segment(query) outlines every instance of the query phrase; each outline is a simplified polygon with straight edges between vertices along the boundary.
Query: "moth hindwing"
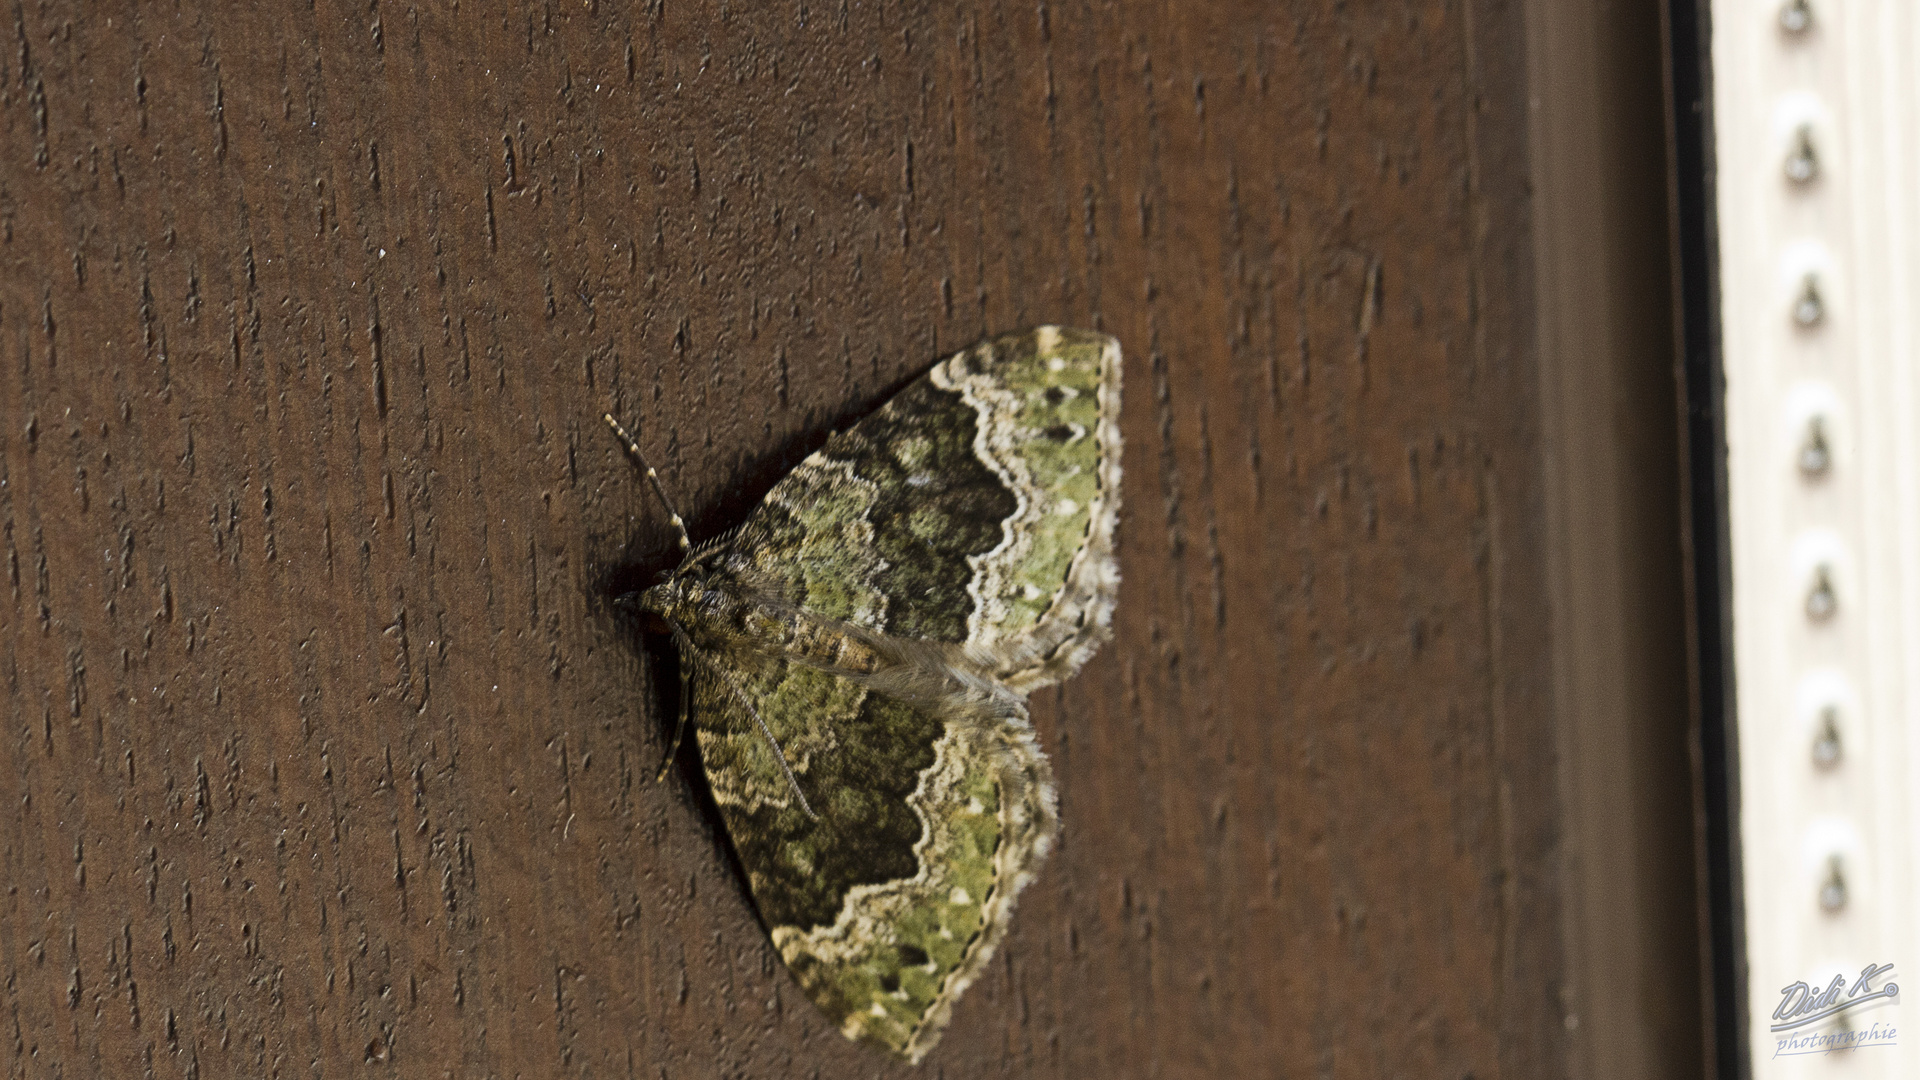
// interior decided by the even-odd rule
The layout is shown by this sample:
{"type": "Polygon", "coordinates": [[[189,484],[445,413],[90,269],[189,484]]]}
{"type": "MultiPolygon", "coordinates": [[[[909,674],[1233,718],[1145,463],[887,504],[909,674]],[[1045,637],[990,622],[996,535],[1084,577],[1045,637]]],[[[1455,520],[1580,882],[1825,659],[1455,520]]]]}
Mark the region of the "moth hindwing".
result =
{"type": "Polygon", "coordinates": [[[1056,830],[1054,781],[1027,717],[1026,694],[1071,676],[1107,636],[1119,581],[1114,548],[1119,499],[1121,354],[1114,339],[1091,331],[1044,327],[984,342],[945,360],[783,477],[736,532],[697,547],[638,603],[671,627],[691,689],[686,696],[711,789],[772,939],[801,986],[843,1032],[919,1061],[938,1040],[956,999],[984,967],[1056,830]]]}

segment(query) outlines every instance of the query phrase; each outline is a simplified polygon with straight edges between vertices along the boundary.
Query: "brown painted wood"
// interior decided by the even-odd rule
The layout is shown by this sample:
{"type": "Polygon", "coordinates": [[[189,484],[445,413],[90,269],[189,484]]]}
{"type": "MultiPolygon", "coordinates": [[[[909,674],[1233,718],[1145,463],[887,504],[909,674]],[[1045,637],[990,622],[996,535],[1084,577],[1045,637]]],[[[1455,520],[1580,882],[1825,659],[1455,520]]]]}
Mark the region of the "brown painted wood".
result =
{"type": "Polygon", "coordinates": [[[1114,642],[1033,712],[1059,772],[1065,834],[992,970],[965,998],[926,1075],[1546,1077],[1560,1071],[1562,947],[1520,17],[1501,1],[963,6],[542,3],[45,3],[12,8],[0,57],[0,642],[6,725],[0,736],[0,1054],[12,1076],[495,1076],[905,1076],[910,1070],[839,1038],[794,989],[745,901],[690,764],[655,785],[670,672],[614,615],[608,593],[666,552],[662,518],[597,419],[608,408],[637,423],[700,535],[725,528],[810,448],[945,352],[990,333],[1053,320],[1108,329],[1127,349],[1125,583],[1114,642]]]}
{"type": "Polygon", "coordinates": [[[1567,1066],[1569,1080],[1684,1080],[1715,1073],[1705,1066],[1693,832],[1694,755],[1690,753],[1687,618],[1680,537],[1681,475],[1667,196],[1661,4],[1654,0],[1528,0],[1530,127],[1547,508],[1565,877],[1567,1066]]]}

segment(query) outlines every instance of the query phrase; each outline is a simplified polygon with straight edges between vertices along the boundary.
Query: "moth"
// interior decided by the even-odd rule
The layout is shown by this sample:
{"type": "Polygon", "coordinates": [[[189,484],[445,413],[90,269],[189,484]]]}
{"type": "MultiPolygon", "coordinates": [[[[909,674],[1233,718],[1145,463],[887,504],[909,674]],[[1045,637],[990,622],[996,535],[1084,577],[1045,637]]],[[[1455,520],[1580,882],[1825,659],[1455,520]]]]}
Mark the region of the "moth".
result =
{"type": "Polygon", "coordinates": [[[939,1040],[956,1000],[981,971],[1006,932],[1015,900],[1052,844],[1057,828],[1055,783],[1026,712],[1026,695],[1072,676],[1109,635],[1119,578],[1115,549],[1121,478],[1121,353],[1114,338],[1085,330],[1045,327],[986,341],[946,359],[784,476],[737,529],[695,546],[635,439],[608,414],[605,419],[641,466],[677,529],[682,559],[653,586],[623,599],[677,644],[682,692],[675,750],[691,718],[707,780],[761,916],[796,982],[842,1032],[919,1062],[939,1040]]]}

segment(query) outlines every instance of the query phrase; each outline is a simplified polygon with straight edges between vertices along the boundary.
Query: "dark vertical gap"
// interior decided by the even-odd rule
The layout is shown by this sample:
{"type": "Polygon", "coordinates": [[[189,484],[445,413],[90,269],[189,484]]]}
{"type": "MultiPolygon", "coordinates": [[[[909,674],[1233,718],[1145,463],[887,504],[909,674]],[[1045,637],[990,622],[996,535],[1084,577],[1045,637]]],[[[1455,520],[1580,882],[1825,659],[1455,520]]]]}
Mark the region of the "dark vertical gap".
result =
{"type": "Polygon", "coordinates": [[[1702,883],[1708,1074],[1721,1080],[1747,1080],[1751,1073],[1746,1027],[1747,979],[1741,856],[1736,834],[1740,799],[1734,697],[1724,380],[1720,318],[1711,89],[1709,0],[1666,0],[1667,13],[1670,137],[1672,141],[1675,293],[1680,360],[1677,375],[1682,404],[1684,541],[1687,555],[1696,786],[1696,833],[1702,883]]]}

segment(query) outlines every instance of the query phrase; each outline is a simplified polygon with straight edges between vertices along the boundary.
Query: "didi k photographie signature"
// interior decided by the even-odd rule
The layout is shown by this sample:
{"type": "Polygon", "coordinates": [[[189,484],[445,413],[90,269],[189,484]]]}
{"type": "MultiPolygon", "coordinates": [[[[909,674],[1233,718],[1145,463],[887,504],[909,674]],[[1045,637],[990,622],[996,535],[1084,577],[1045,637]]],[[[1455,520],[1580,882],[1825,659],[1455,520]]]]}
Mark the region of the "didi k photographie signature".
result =
{"type": "Polygon", "coordinates": [[[1867,964],[1850,986],[1845,974],[1837,974],[1821,989],[1801,980],[1781,989],[1782,1000],[1773,1012],[1770,1030],[1776,1042],[1774,1057],[1807,1055],[1897,1045],[1898,1021],[1889,1014],[1877,1015],[1869,1023],[1859,1014],[1899,1003],[1899,985],[1892,980],[1894,964],[1867,964]],[[1877,988],[1874,982],[1885,979],[1877,988]]]}

